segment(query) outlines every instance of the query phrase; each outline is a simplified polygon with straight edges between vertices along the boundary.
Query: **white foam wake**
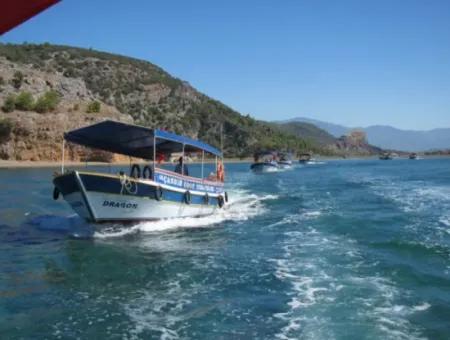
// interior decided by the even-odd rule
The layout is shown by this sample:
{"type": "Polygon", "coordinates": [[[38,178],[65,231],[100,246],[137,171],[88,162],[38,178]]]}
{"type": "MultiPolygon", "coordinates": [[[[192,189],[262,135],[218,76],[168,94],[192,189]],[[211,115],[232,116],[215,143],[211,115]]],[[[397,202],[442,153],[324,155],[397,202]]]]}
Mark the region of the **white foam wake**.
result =
{"type": "Polygon", "coordinates": [[[334,330],[329,321],[329,314],[346,315],[355,322],[366,325],[369,337],[388,339],[421,339],[421,329],[408,321],[411,314],[424,312],[432,306],[425,301],[414,304],[401,302],[409,294],[395,285],[395,283],[372,272],[374,264],[365,261],[356,242],[350,239],[328,234],[304,224],[300,224],[297,229],[285,232],[286,237],[281,248],[280,257],[269,260],[274,264],[275,276],[281,281],[289,285],[285,311],[273,315],[283,323],[275,338],[284,339],[313,338],[322,339],[335,337],[334,330]]]}

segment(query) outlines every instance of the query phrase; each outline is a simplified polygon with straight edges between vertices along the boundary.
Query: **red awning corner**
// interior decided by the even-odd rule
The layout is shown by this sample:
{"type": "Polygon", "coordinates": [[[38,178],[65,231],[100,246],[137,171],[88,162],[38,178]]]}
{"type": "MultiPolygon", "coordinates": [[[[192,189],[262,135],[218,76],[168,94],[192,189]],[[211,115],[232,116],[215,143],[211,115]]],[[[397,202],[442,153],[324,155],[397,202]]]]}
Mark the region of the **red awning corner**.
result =
{"type": "Polygon", "coordinates": [[[60,1],[61,0],[0,0],[0,36],[15,27],[39,13],[51,6],[60,1]]]}

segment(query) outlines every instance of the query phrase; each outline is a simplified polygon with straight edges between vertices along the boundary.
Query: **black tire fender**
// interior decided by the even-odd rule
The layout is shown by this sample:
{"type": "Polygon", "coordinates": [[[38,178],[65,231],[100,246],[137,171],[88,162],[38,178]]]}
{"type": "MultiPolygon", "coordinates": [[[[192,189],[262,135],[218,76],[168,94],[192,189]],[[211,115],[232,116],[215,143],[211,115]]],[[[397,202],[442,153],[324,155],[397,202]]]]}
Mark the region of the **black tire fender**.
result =
{"type": "Polygon", "coordinates": [[[161,201],[163,198],[163,188],[162,190],[161,186],[159,186],[155,188],[155,198],[157,201],[161,201]]]}
{"type": "Polygon", "coordinates": [[[208,206],[210,199],[208,193],[206,193],[204,197],[204,201],[206,205],[207,204],[208,206]]]}
{"type": "Polygon", "coordinates": [[[152,179],[153,175],[153,172],[151,167],[147,165],[143,168],[142,177],[144,179],[152,179]]]}
{"type": "Polygon", "coordinates": [[[56,200],[59,198],[60,191],[59,190],[57,187],[54,187],[53,194],[53,199],[56,200]]]}
{"type": "Polygon", "coordinates": [[[226,191],[224,194],[225,202],[228,203],[228,194],[226,191]]]}
{"type": "Polygon", "coordinates": [[[136,179],[141,177],[141,173],[140,166],[137,164],[133,164],[130,171],[130,177],[134,178],[136,179]]]}
{"type": "Polygon", "coordinates": [[[186,204],[190,204],[191,202],[191,194],[189,190],[187,190],[184,194],[184,201],[186,204]]]}
{"type": "Polygon", "coordinates": [[[218,204],[219,208],[222,208],[224,205],[225,201],[223,196],[221,195],[219,195],[218,198],[218,204]]]}

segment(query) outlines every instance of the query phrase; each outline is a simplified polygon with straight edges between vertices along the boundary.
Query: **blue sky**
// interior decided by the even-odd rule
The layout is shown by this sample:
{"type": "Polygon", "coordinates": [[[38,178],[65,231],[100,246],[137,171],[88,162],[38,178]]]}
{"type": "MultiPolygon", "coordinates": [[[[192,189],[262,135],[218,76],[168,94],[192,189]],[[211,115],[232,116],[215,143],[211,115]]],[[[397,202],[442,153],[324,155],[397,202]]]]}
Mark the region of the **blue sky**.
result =
{"type": "Polygon", "coordinates": [[[46,42],[94,48],[149,60],[176,76],[189,82],[198,89],[243,113],[260,119],[273,120],[302,116],[353,126],[365,126],[373,124],[386,124],[409,129],[428,129],[438,127],[450,127],[450,1],[424,0],[323,1],[319,0],[225,1],[181,0],[149,1],[65,0],[0,38],[1,42],[46,42]]]}

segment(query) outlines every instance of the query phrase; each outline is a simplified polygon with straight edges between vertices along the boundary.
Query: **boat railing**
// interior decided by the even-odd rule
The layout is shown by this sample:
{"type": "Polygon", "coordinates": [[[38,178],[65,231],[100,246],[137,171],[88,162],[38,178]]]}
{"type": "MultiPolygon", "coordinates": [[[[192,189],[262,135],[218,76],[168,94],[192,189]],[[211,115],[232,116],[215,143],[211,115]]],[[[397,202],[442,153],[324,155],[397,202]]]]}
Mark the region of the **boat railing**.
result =
{"type": "Polygon", "coordinates": [[[212,181],[207,179],[194,177],[177,173],[173,171],[168,170],[161,168],[156,167],[155,169],[155,173],[157,172],[176,177],[183,179],[200,183],[212,185],[217,186],[223,186],[224,184],[223,182],[219,181],[212,181]]]}

